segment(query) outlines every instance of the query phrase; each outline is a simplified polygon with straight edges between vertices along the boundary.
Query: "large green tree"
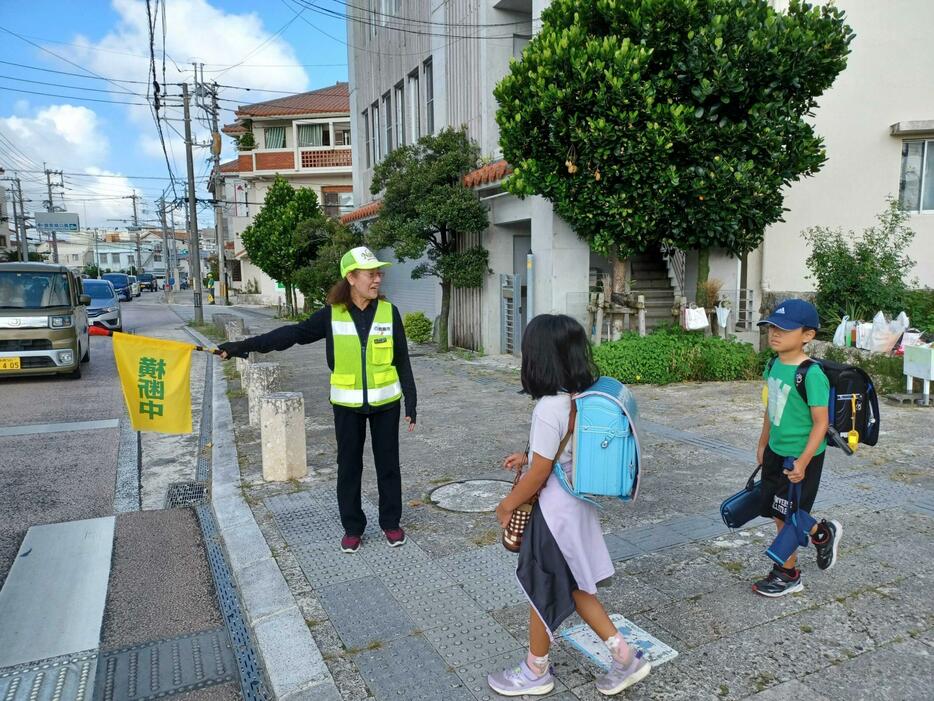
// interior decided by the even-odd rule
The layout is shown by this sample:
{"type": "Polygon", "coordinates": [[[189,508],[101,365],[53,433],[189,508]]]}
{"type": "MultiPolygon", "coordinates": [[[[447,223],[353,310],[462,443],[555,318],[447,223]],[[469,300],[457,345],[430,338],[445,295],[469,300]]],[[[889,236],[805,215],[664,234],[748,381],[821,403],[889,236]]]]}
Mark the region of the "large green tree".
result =
{"type": "Polygon", "coordinates": [[[853,32],[845,23],[843,11],[830,4],[818,7],[792,0],[786,12],[775,11],[767,0],[555,0],[542,14],[542,28],[495,90],[503,154],[515,169],[505,186],[517,195],[541,194],[552,202],[557,212],[598,252],[624,257],[660,246],[702,251],[719,246],[736,255],[759,246],[766,227],[782,218],[784,186],[819,170],[826,158],[823,143],[808,120],[822,94],[845,67],[853,32]]]}
{"type": "Polygon", "coordinates": [[[251,261],[271,277],[284,285],[289,313],[294,313],[296,305],[294,277],[296,272],[314,260],[318,241],[311,233],[315,227],[303,224],[310,221],[320,220],[324,218],[314,191],[304,188],[295,189],[282,176],[277,176],[264,197],[264,206],[254,218],[253,222],[241,235],[244,247],[251,261]]]}
{"type": "Polygon", "coordinates": [[[488,271],[488,252],[481,246],[466,246],[462,240],[463,235],[480,233],[488,227],[487,209],[479,201],[475,192],[463,185],[463,176],[480,165],[479,147],[471,141],[464,130],[446,129],[437,134],[423,137],[415,144],[398,148],[375,167],[371,190],[373,194],[383,193],[379,217],[368,233],[368,241],[375,248],[392,246],[399,261],[427,258],[412,271],[413,279],[431,276],[438,277],[443,292],[439,325],[439,349],[448,351],[448,326],[452,288],[479,287],[488,271]]]}
{"type": "Polygon", "coordinates": [[[314,239],[316,247],[316,256],[314,260],[296,272],[294,280],[297,288],[304,296],[306,313],[324,305],[328,292],[335,283],[340,280],[340,260],[347,251],[363,244],[363,238],[360,233],[347,227],[334,218],[325,217],[321,219],[308,220],[301,225],[302,234],[314,239]]]}

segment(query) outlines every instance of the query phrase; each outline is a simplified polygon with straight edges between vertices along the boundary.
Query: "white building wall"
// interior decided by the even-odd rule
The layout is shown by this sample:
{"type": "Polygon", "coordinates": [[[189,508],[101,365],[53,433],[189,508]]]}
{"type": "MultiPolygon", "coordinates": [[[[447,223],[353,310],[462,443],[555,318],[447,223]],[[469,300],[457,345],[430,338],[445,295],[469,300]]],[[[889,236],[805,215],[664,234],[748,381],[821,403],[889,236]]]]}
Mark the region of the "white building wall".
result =
{"type": "MultiPolygon", "coordinates": [[[[932,72],[931,29],[934,25],[934,3],[929,0],[900,0],[896,4],[871,0],[838,0],[837,6],[847,12],[847,21],[856,33],[847,67],[821,101],[814,120],[817,132],[825,138],[828,160],[816,177],[801,180],[787,189],[785,220],[768,228],[763,246],[750,256],[749,277],[762,291],[780,294],[812,291],[815,283],[806,277],[808,249],[800,232],[812,226],[838,227],[858,232],[875,223],[875,216],[884,209],[886,196],[898,196],[902,138],[890,135],[890,125],[908,120],[934,120],[934,90],[930,89],[932,72]]],[[[917,277],[922,285],[934,286],[934,213],[912,214],[910,224],[916,235],[910,254],[918,263],[908,277],[917,277]]]]}

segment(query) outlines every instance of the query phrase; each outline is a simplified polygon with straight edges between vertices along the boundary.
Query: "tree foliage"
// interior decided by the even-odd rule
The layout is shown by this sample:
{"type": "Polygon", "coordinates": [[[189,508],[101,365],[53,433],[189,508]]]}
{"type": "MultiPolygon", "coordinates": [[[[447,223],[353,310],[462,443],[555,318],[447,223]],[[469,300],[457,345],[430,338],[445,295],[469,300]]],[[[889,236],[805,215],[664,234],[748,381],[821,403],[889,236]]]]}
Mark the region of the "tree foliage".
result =
{"type": "Polygon", "coordinates": [[[686,250],[722,247],[735,255],[755,248],[761,241],[766,226],[782,218],[783,186],[818,171],[825,159],[823,141],[805,119],[845,66],[853,34],[841,10],[830,4],[819,7],[792,0],[786,13],[776,12],[766,0],[555,0],[542,14],[542,28],[495,90],[504,157],[515,167],[506,187],[517,195],[541,194],[552,201],[557,212],[598,252],[611,252],[616,246],[623,255],[671,244],[686,250]]]}
{"type": "Polygon", "coordinates": [[[305,298],[305,311],[312,311],[324,305],[328,292],[335,283],[340,280],[340,260],[347,251],[364,243],[361,235],[345,226],[335,219],[327,217],[322,220],[310,220],[301,225],[307,229],[302,233],[315,240],[316,250],[316,259],[297,271],[294,279],[296,286],[305,298]]]}
{"type": "Polygon", "coordinates": [[[482,232],[488,225],[487,211],[474,192],[463,184],[463,176],[480,165],[479,147],[469,139],[464,130],[446,129],[437,134],[423,137],[415,144],[397,148],[375,167],[371,191],[376,194],[383,192],[382,205],[378,219],[368,233],[368,241],[373,248],[393,247],[397,259],[401,261],[425,257],[426,261],[416,266],[412,273],[414,279],[432,276],[439,278],[443,290],[439,337],[440,349],[446,350],[451,287],[479,287],[488,273],[488,252],[480,246],[464,247],[461,242],[462,235],[482,232]]]}
{"type": "Polygon", "coordinates": [[[277,176],[265,195],[263,207],[254,218],[253,222],[241,235],[244,247],[251,261],[272,278],[282,283],[285,287],[288,306],[294,312],[294,274],[315,259],[318,241],[311,233],[315,226],[306,222],[319,222],[326,218],[318,205],[318,199],[313,190],[303,188],[295,189],[282,176],[277,176]]]}
{"type": "Polygon", "coordinates": [[[861,234],[822,227],[809,228],[803,235],[812,250],[807,260],[809,277],[817,282],[816,303],[822,318],[829,325],[835,325],[844,314],[855,320],[867,320],[880,310],[893,316],[904,310],[910,281],[905,278],[916,263],[907,254],[915,234],[908,226],[909,214],[900,209],[895,198],[889,198],[887,208],[877,216],[878,225],[867,227],[861,234]]]}

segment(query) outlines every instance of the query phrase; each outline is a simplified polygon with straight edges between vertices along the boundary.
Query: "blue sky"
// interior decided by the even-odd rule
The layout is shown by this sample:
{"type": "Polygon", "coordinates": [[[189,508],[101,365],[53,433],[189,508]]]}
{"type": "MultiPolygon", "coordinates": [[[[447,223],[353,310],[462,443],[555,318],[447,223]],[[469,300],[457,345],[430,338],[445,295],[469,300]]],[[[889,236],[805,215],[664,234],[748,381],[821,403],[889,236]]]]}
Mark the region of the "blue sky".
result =
{"type": "MultiPolygon", "coordinates": [[[[143,198],[144,218],[156,216],[152,203],[169,183],[165,158],[151,111],[145,104],[149,67],[146,4],[143,0],[34,1],[25,3],[0,0],[0,26],[28,40],[0,30],[0,164],[7,172],[20,171],[29,211],[42,208],[46,176],[29,170],[42,170],[42,163],[65,172],[65,205],[89,226],[123,226],[107,219],[129,218],[133,207],[126,197],[135,189],[143,198]],[[116,82],[52,72],[48,70],[110,78],[116,82]],[[137,103],[114,104],[77,98],[137,103]]],[[[301,92],[347,80],[347,52],[344,20],[298,4],[298,0],[268,0],[252,4],[223,0],[152,0],[151,7],[158,8],[156,36],[157,74],[162,74],[162,7],[166,24],[167,84],[191,78],[191,61],[205,62],[205,78],[231,87],[221,87],[222,121],[231,121],[235,106],[283,96],[275,91],[301,92]]],[[[184,130],[181,121],[163,123],[169,154],[176,177],[185,178],[184,141],[170,129],[184,130]]],[[[196,149],[195,172],[201,198],[209,195],[204,189],[207,149],[196,149]]],[[[316,4],[341,14],[346,7],[342,0],[322,0],[316,4]]],[[[194,122],[196,141],[206,142],[209,133],[205,122],[194,122]]],[[[198,224],[211,225],[214,220],[208,208],[201,208],[198,224]]],[[[172,107],[162,113],[172,120],[181,120],[181,108],[172,107]]],[[[224,136],[224,159],[235,155],[230,139],[224,136]]],[[[204,117],[196,107],[192,116],[204,117]]],[[[180,88],[168,87],[177,96],[180,88]]]]}

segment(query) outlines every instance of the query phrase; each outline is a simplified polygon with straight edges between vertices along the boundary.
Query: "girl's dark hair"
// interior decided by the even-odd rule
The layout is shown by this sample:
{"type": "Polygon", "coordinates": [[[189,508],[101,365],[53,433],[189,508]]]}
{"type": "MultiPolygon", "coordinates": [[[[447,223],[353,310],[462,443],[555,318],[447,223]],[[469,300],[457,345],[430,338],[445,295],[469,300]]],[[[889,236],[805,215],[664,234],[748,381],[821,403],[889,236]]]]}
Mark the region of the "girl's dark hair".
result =
{"type": "Polygon", "coordinates": [[[326,300],[327,304],[332,306],[339,305],[349,308],[351,301],[351,287],[346,278],[341,278],[338,282],[333,285],[328,294],[326,300]]]}
{"type": "Polygon", "coordinates": [[[564,392],[577,393],[589,388],[597,379],[597,371],[591,355],[591,347],[584,328],[574,319],[565,315],[542,314],[533,318],[525,330],[522,342],[522,362],[521,379],[523,389],[535,399],[564,392]]]}

